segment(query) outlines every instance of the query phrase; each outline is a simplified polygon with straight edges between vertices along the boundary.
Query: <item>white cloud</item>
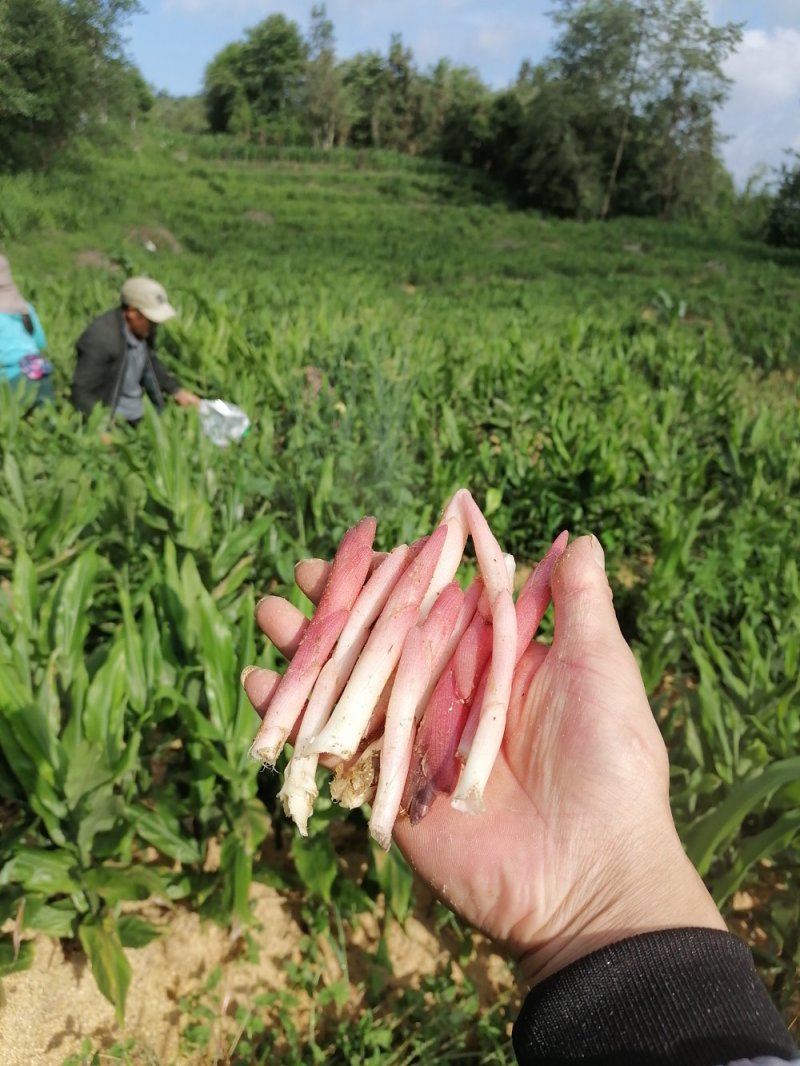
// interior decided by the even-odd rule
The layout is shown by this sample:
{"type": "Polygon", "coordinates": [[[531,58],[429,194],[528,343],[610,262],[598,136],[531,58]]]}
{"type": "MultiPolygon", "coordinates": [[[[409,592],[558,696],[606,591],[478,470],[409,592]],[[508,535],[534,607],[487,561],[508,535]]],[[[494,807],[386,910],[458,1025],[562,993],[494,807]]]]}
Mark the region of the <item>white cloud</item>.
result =
{"type": "Polygon", "coordinates": [[[730,98],[719,116],[719,129],[731,138],[722,150],[727,164],[741,185],[760,164],[779,166],[786,150],[800,148],[800,29],[776,28],[771,30],[746,30],[740,48],[725,64],[725,72],[733,81],[730,98]]]}
{"type": "Polygon", "coordinates": [[[734,93],[737,107],[753,112],[769,107],[780,106],[794,99],[800,111],[800,30],[777,28],[771,31],[755,30],[746,31],[739,49],[725,64],[725,72],[735,83],[734,93]]]}
{"type": "Polygon", "coordinates": [[[504,18],[501,10],[488,11],[484,8],[479,11],[475,10],[451,21],[443,17],[436,21],[421,22],[405,38],[413,50],[416,59],[423,67],[445,57],[454,63],[475,68],[484,82],[495,88],[505,87],[514,80],[523,59],[538,60],[545,50],[551,32],[549,24],[542,18],[530,18],[515,20],[509,12],[504,18]]]}

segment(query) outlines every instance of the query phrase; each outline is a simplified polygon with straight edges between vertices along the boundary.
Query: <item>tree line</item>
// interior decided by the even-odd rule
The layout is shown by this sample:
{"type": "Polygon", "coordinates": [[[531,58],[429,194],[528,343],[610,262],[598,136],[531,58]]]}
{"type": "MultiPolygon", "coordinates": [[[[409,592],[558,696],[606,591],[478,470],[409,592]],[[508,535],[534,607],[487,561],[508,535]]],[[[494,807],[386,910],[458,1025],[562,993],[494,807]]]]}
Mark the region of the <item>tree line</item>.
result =
{"type": "Polygon", "coordinates": [[[59,162],[78,137],[97,138],[110,121],[122,115],[131,119],[151,108],[154,97],[138,69],[125,56],[119,28],[131,14],[139,9],[138,0],[1,0],[0,5],[0,170],[47,169],[59,162]]]}
{"type": "Polygon", "coordinates": [[[668,218],[703,215],[722,182],[731,182],[721,161],[714,115],[730,88],[722,66],[741,40],[741,24],[710,25],[701,0],[554,0],[552,14],[559,31],[551,54],[540,64],[523,63],[512,85],[498,92],[486,86],[475,70],[443,60],[422,71],[399,35],[392,36],[386,56],[371,50],[340,61],[336,56],[334,28],[323,5],[313,7],[308,34],[282,14],[271,15],[217,54],[205,71],[203,98],[210,130],[273,143],[378,147],[476,167],[501,181],[517,204],[562,216],[584,218],[630,213],[668,218]]]}
{"type": "MultiPolygon", "coordinates": [[[[732,179],[723,165],[715,116],[731,87],[723,66],[742,38],[741,23],[710,24],[703,0],[551,0],[557,34],[550,52],[539,64],[524,62],[509,86],[497,91],[484,84],[477,71],[444,58],[422,70],[399,34],[392,35],[385,55],[372,49],[341,60],[336,54],[335,29],[322,4],[312,7],[307,32],[282,14],[272,14],[221,49],[207,66],[200,101],[209,131],[271,146],[380,148],[479,169],[500,184],[514,204],[563,217],[583,219],[632,214],[665,218],[708,218],[720,202],[735,199],[732,179]]],[[[47,168],[77,141],[101,135],[114,117],[132,121],[153,106],[153,94],[124,52],[120,29],[139,7],[139,0],[4,0],[0,7],[0,169],[47,168]]],[[[770,240],[800,245],[800,164],[783,167],[769,227],[770,240]]]]}

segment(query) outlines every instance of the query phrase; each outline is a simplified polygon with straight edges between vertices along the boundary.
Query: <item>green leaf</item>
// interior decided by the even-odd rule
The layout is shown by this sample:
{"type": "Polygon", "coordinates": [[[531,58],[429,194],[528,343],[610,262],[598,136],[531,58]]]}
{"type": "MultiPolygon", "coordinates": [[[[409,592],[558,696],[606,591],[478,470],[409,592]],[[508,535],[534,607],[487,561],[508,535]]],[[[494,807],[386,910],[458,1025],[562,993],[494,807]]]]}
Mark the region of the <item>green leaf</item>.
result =
{"type": "Polygon", "coordinates": [[[220,614],[208,593],[203,589],[197,600],[196,608],[210,719],[222,736],[227,736],[233,726],[237,698],[236,679],[236,659],[230,627],[220,614]]]}
{"type": "Polygon", "coordinates": [[[131,968],[123,949],[113,917],[107,913],[99,921],[93,918],[87,919],[79,926],[79,937],[90,963],[92,971],[100,991],[115,1007],[118,1024],[122,1024],[124,1020],[125,1003],[131,976],[131,968]]]}
{"type": "Polygon", "coordinates": [[[489,518],[490,516],[499,511],[502,503],[502,491],[493,487],[489,487],[486,492],[484,511],[485,517],[489,518]]]}
{"type": "Polygon", "coordinates": [[[331,890],[337,876],[337,857],[330,840],[325,836],[316,836],[308,839],[295,834],[292,840],[291,849],[297,871],[304,885],[311,893],[320,897],[327,903],[331,903],[331,890]]]}
{"type": "Polygon", "coordinates": [[[372,841],[372,853],[377,881],[383,893],[388,907],[400,923],[404,923],[410,912],[413,893],[413,873],[394,843],[387,854],[372,841]]]}
{"type": "Polygon", "coordinates": [[[69,687],[73,678],[83,665],[85,640],[88,633],[90,620],[89,606],[93,598],[95,582],[99,573],[105,564],[93,551],[87,551],[78,557],[59,582],[55,596],[49,639],[52,647],[57,650],[60,671],[65,685],[69,687]]]}
{"type": "Polygon", "coordinates": [[[93,892],[108,903],[113,904],[123,901],[144,900],[154,896],[166,896],[166,884],[156,871],[145,866],[122,868],[106,865],[93,867],[85,872],[83,882],[86,889],[93,892]]]}
{"type": "Polygon", "coordinates": [[[317,527],[321,528],[324,524],[324,508],[328,505],[333,493],[335,462],[335,456],[333,451],[328,451],[323,460],[318,482],[314,491],[311,496],[311,507],[317,527]]]}
{"type": "Polygon", "coordinates": [[[121,640],[117,639],[108,650],[107,658],[97,670],[89,683],[83,709],[82,726],[87,740],[104,747],[106,760],[111,765],[115,765],[120,757],[124,746],[124,721],[128,704],[126,651],[121,640]]]}
{"type": "Polygon", "coordinates": [[[7,451],[4,458],[3,471],[8,491],[18,512],[24,515],[26,511],[25,496],[18,463],[11,451],[7,451]]]}
{"type": "Polygon", "coordinates": [[[800,756],[774,763],[760,774],[737,785],[719,806],[696,821],[684,835],[684,843],[688,856],[702,875],[706,874],[713,859],[722,843],[733,835],[739,828],[744,818],[768,796],[782,786],[800,778],[800,756]]]}
{"type": "Polygon", "coordinates": [[[33,942],[24,940],[20,945],[19,950],[15,957],[14,945],[9,937],[1,937],[0,942],[0,977],[4,976],[30,968],[33,961],[33,942]]]}
{"type": "Polygon", "coordinates": [[[71,899],[60,899],[54,902],[49,902],[46,897],[27,895],[25,901],[25,905],[23,913],[23,928],[39,931],[53,937],[64,938],[71,938],[75,932],[75,922],[78,916],[78,912],[71,899]]]}
{"type": "Polygon", "coordinates": [[[94,848],[96,838],[101,834],[110,833],[126,815],[126,807],[122,798],[109,792],[102,794],[95,793],[85,797],[78,806],[75,813],[79,821],[76,841],[84,864],[88,866],[102,856],[97,855],[94,848]]]}
{"type": "Polygon", "coordinates": [[[150,923],[134,915],[122,915],[117,922],[118,933],[122,947],[133,948],[139,948],[144,947],[162,935],[162,931],[150,923]]]}
{"type": "Polygon", "coordinates": [[[129,593],[122,583],[118,581],[118,595],[123,617],[122,632],[125,660],[125,685],[128,701],[133,710],[140,713],[146,709],[148,702],[148,681],[140,632],[134,617],[129,593]]]}
{"type": "Polygon", "coordinates": [[[80,891],[81,886],[78,877],[75,855],[65,850],[49,850],[33,847],[22,847],[17,850],[13,856],[0,871],[0,885],[9,884],[19,884],[28,891],[49,894],[69,894],[80,891]]]}
{"type": "Polygon", "coordinates": [[[161,798],[157,801],[154,811],[138,805],[134,808],[132,814],[138,834],[164,854],[183,863],[195,864],[201,862],[201,853],[198,845],[182,828],[179,821],[178,806],[166,798],[161,798]]]}
{"type": "Polygon", "coordinates": [[[113,786],[115,771],[106,761],[104,750],[94,743],[82,740],[70,754],[64,786],[64,795],[70,809],[74,809],[82,797],[105,786],[113,786]]]}
{"type": "Polygon", "coordinates": [[[215,581],[219,582],[224,578],[229,578],[232,571],[249,552],[263,541],[274,521],[274,517],[270,515],[261,515],[237,526],[220,540],[212,560],[211,571],[215,581]]]}
{"type": "Polygon", "coordinates": [[[150,692],[154,692],[161,678],[162,658],[161,640],[152,600],[150,596],[146,594],[141,601],[141,618],[139,626],[141,637],[142,654],[146,683],[150,692]]]}
{"type": "Polygon", "coordinates": [[[733,864],[726,874],[715,880],[711,887],[715,902],[720,906],[742,885],[750,868],[758,861],[772,856],[787,847],[800,831],[800,811],[794,810],[783,815],[771,826],[752,837],[745,839],[740,845],[733,864]]]}
{"type": "Polygon", "coordinates": [[[252,853],[244,841],[235,833],[229,833],[222,842],[220,861],[220,872],[222,877],[224,894],[224,905],[227,912],[235,914],[239,921],[246,925],[253,919],[249,901],[249,892],[252,881],[252,853]]]}
{"type": "Polygon", "coordinates": [[[31,639],[35,636],[37,629],[38,605],[38,588],[36,574],[33,564],[28,553],[24,549],[18,552],[15,562],[13,588],[13,598],[14,612],[20,629],[31,639]]]}

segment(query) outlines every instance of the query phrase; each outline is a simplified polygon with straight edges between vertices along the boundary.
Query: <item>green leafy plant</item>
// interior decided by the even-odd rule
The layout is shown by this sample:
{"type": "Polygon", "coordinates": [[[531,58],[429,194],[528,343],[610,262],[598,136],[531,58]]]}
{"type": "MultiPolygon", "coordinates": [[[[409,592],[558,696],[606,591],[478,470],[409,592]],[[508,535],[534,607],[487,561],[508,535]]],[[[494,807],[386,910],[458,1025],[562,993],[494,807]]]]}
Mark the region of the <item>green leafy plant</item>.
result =
{"type": "MultiPolygon", "coordinates": [[[[35,931],[81,943],[105,992],[124,1009],[128,952],[156,931],[127,912],[150,897],[163,909],[188,905],[229,926],[237,944],[253,938],[248,900],[254,878],[299,901],[309,937],[322,936],[339,962],[352,921],[377,906],[385,921],[405,921],[415,906],[412,877],[397,854],[371,855],[358,817],[321,803],[306,843],[288,834],[274,784],[246,755],[257,721],[237,684],[242,665],[279,665],[253,628],[256,598],[275,591],[308,608],[293,586],[293,565],[302,556],[328,557],[346,528],[364,513],[377,513],[382,549],[429,531],[444,501],[461,483],[469,486],[521,568],[535,562],[560,528],[601,536],[621,621],[638,659],[671,755],[674,815],[688,848],[729,915],[737,893],[771,901],[773,918],[753,917],[770,936],[758,959],[781,1004],[789,1003],[797,968],[793,902],[798,890],[797,753],[800,580],[793,551],[800,515],[795,308],[800,289],[791,254],[684,226],[626,219],[582,226],[507,211],[468,174],[387,153],[346,153],[226,144],[147,128],[136,136],[137,167],[113,152],[86,160],[84,173],[1,179],[0,222],[18,283],[35,302],[50,339],[59,399],[54,409],[28,414],[0,387],[0,849],[0,967],[25,966],[35,931]],[[67,403],[75,339],[90,319],[118,300],[118,264],[162,279],[181,314],[159,333],[160,354],[189,387],[242,404],[254,420],[251,434],[235,448],[218,449],[202,435],[194,412],[169,407],[159,419],[149,410],[136,433],[115,427],[106,446],[104,411],[84,423],[67,403]],[[141,219],[151,219],[175,238],[152,253],[142,250],[141,219]],[[358,875],[341,862],[341,835],[360,841],[358,875]],[[267,855],[279,841],[292,858],[284,872],[271,868],[267,855]]],[[[408,1000],[414,1031],[406,1045],[373,998],[358,1018],[341,1005],[344,985],[332,987],[313,1033],[319,1049],[341,1043],[354,1057],[458,1055],[420,999],[408,1000]]],[[[321,966],[312,958],[262,1010],[241,1009],[239,1055],[269,1060],[272,1016],[299,1050],[310,1031],[293,1020],[299,997],[320,985],[321,966]]],[[[443,973],[427,992],[446,999],[452,975],[443,973]]],[[[373,975],[387,978],[380,947],[373,975]]]]}

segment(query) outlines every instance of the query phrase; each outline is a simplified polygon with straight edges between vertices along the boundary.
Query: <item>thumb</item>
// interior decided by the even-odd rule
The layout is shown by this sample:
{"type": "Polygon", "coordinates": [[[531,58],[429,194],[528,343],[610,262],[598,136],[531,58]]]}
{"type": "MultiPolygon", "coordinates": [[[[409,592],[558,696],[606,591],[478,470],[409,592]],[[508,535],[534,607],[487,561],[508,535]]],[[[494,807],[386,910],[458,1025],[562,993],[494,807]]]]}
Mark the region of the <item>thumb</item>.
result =
{"type": "Polygon", "coordinates": [[[630,652],[620,630],[613,604],[612,593],[605,571],[604,553],[599,541],[593,536],[583,536],[570,544],[554,568],[551,584],[555,613],[553,647],[560,659],[576,660],[583,664],[588,660],[605,659],[623,651],[630,652]]]}

